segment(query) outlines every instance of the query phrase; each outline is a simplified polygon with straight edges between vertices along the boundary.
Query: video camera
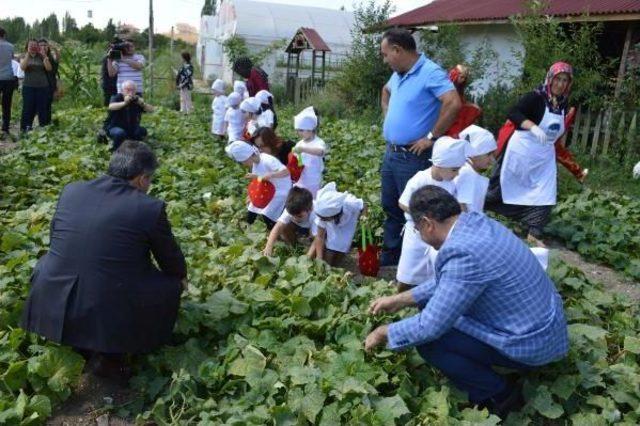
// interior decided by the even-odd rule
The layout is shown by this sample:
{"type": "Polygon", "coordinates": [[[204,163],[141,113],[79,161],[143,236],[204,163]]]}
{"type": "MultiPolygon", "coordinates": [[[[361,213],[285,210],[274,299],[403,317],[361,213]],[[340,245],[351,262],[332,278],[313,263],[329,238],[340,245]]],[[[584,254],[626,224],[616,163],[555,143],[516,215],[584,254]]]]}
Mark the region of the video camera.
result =
{"type": "Polygon", "coordinates": [[[128,46],[128,42],[116,42],[111,44],[110,49],[108,53],[108,58],[112,60],[119,60],[122,58],[123,52],[125,52],[128,46]]]}

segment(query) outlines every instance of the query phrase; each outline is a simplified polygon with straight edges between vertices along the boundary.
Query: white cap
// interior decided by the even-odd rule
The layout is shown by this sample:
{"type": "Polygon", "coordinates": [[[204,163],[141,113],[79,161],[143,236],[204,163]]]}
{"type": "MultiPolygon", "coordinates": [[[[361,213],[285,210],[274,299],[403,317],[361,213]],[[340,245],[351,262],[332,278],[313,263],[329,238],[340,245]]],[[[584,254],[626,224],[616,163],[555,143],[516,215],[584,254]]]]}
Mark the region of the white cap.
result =
{"type": "Polygon", "coordinates": [[[245,112],[252,113],[256,113],[260,110],[261,106],[259,102],[256,98],[252,97],[249,97],[241,102],[240,105],[240,109],[245,112]]]}
{"type": "Polygon", "coordinates": [[[255,98],[262,104],[269,104],[269,98],[273,98],[273,96],[269,91],[265,90],[260,90],[260,91],[256,93],[255,98]]]}
{"type": "Polygon", "coordinates": [[[238,106],[242,102],[242,98],[241,95],[236,92],[232,92],[227,98],[227,106],[230,107],[234,107],[238,106]]]}
{"type": "Polygon", "coordinates": [[[245,82],[240,80],[235,80],[233,86],[233,91],[242,95],[244,94],[247,89],[246,83],[245,82]]]}
{"type": "Polygon", "coordinates": [[[469,141],[469,146],[467,149],[467,157],[473,157],[487,154],[496,150],[497,148],[496,140],[491,132],[483,128],[476,125],[471,125],[459,133],[459,138],[469,141]]]}
{"type": "Polygon", "coordinates": [[[313,107],[311,106],[306,108],[294,117],[294,126],[296,130],[305,130],[312,131],[316,129],[318,121],[313,107]]]}
{"type": "Polygon", "coordinates": [[[248,159],[255,154],[259,154],[259,150],[254,146],[244,141],[235,141],[225,147],[225,152],[234,160],[238,162],[242,162],[248,159]]]}
{"type": "Polygon", "coordinates": [[[335,182],[330,182],[318,191],[314,205],[314,211],[316,215],[323,217],[331,217],[339,214],[342,209],[345,200],[348,194],[339,192],[337,191],[335,182]]]}
{"type": "Polygon", "coordinates": [[[437,139],[433,147],[431,161],[434,166],[449,168],[458,168],[463,166],[466,161],[466,150],[469,144],[466,140],[457,139],[447,136],[443,136],[437,139]]]}
{"type": "Polygon", "coordinates": [[[214,92],[217,92],[221,94],[224,94],[225,90],[225,85],[224,81],[220,79],[216,79],[213,83],[211,87],[214,92]]]}

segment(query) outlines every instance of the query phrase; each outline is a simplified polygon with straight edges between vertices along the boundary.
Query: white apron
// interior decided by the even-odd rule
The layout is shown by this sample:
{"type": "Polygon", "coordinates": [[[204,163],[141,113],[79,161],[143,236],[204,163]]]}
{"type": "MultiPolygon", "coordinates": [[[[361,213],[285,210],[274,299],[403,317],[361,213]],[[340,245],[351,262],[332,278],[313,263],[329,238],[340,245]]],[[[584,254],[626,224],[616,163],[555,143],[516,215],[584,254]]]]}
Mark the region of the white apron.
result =
{"type": "Polygon", "coordinates": [[[542,144],[530,131],[516,130],[507,146],[500,175],[500,182],[503,202],[507,204],[529,206],[543,206],[556,204],[557,185],[557,170],[554,144],[558,137],[564,133],[564,115],[551,113],[547,107],[539,126],[547,135],[546,143],[542,144]]]}
{"type": "Polygon", "coordinates": [[[213,112],[212,119],[212,133],[216,135],[225,136],[224,119],[226,108],[226,96],[217,96],[212,103],[212,108],[213,112]]]}
{"type": "Polygon", "coordinates": [[[396,280],[407,285],[417,285],[421,284],[434,276],[435,270],[435,258],[437,254],[437,250],[422,240],[419,233],[415,228],[412,221],[408,221],[404,226],[401,256],[397,267],[396,280]]]}

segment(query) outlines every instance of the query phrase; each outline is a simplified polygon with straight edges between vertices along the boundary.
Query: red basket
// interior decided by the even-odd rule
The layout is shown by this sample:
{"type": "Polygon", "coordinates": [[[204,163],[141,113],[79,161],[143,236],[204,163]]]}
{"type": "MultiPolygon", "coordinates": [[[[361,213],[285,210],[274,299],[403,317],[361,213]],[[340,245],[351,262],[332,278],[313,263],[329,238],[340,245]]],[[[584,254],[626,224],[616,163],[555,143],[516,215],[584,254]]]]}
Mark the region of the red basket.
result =
{"type": "Polygon", "coordinates": [[[264,208],[270,203],[273,198],[275,194],[275,186],[271,182],[258,178],[252,180],[249,184],[247,189],[250,201],[255,207],[260,208],[264,208]]]}
{"type": "Polygon", "coordinates": [[[377,277],[380,267],[379,257],[380,251],[380,247],[374,244],[371,230],[362,224],[361,231],[361,246],[358,250],[358,264],[361,274],[366,276],[377,277]]]}
{"type": "Polygon", "coordinates": [[[294,183],[298,181],[302,173],[304,167],[301,156],[298,155],[292,152],[291,151],[288,155],[287,170],[288,168],[291,178],[294,183]]]}

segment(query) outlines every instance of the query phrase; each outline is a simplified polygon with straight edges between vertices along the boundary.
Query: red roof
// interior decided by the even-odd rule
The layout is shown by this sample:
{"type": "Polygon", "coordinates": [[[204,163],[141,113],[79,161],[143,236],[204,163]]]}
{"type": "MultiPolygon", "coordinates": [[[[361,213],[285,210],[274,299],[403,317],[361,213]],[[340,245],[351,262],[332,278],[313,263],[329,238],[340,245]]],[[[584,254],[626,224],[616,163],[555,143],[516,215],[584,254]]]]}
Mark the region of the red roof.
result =
{"type": "MultiPolygon", "coordinates": [[[[517,0],[436,0],[431,3],[387,20],[384,25],[385,27],[400,26],[416,26],[443,23],[454,23],[492,21],[503,21],[512,16],[526,12],[525,3],[517,0]]],[[[612,15],[640,13],[640,0],[550,0],[547,7],[542,10],[544,14],[560,17],[580,16],[584,14],[595,15],[612,15]]]]}
{"type": "Polygon", "coordinates": [[[304,35],[311,46],[312,46],[313,50],[320,51],[332,51],[315,29],[311,28],[301,27],[300,30],[304,35]]]}

